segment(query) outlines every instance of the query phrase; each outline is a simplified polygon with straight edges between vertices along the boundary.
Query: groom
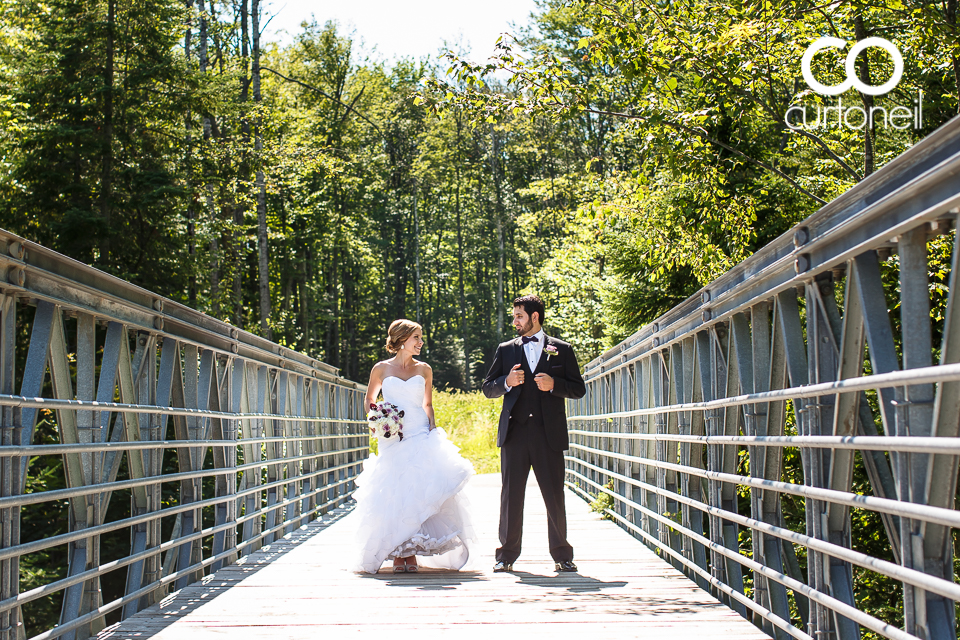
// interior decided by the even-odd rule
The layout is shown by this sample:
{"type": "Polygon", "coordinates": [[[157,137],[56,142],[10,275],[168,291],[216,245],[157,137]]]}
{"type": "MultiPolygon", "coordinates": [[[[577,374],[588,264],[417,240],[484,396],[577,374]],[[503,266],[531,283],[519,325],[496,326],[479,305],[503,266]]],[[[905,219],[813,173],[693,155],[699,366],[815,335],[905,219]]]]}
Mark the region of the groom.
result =
{"type": "Polygon", "coordinates": [[[538,296],[528,295],[514,299],[513,324],[520,337],[500,344],[483,385],[483,392],[488,399],[505,396],[499,422],[497,445],[501,448],[501,466],[502,484],[499,533],[501,547],[497,549],[494,572],[510,572],[520,554],[525,490],[529,471],[532,466],[546,506],[550,552],[558,572],[576,572],[577,568],[573,561],[573,550],[567,541],[564,495],[564,451],[569,447],[564,400],[582,398],[586,391],[576,358],[569,344],[545,335],[541,327],[544,317],[544,303],[538,296]]]}

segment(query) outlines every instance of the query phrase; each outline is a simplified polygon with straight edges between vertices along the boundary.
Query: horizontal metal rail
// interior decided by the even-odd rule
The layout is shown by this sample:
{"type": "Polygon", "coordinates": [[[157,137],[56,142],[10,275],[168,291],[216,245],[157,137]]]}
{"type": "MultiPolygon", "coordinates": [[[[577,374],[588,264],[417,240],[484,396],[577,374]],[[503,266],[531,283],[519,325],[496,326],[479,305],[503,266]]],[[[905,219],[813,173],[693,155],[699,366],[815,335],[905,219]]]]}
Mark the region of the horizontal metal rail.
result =
{"type": "Polygon", "coordinates": [[[903,436],[892,437],[882,436],[687,436],[676,434],[659,434],[625,433],[576,429],[570,429],[568,434],[628,440],[658,441],[665,442],[733,445],[768,447],[815,448],[943,454],[960,455],[960,438],[903,436]]]}
{"type": "MultiPolygon", "coordinates": [[[[715,507],[701,501],[673,493],[650,484],[568,456],[567,460],[600,473],[607,477],[622,481],[632,486],[658,494],[699,510],[788,541],[815,549],[832,557],[844,560],[880,574],[905,582],[956,600],[960,600],[960,585],[908,568],[852,550],[848,548],[741,515],[731,511],[715,507]]],[[[588,483],[616,499],[621,498],[612,491],[588,479],[588,483]]],[[[583,477],[576,472],[570,472],[575,476],[583,477]]]]}
{"type": "MultiPolygon", "coordinates": [[[[69,543],[136,525],[145,524],[164,518],[207,507],[232,502],[245,496],[257,494],[263,491],[286,486],[291,482],[287,480],[279,480],[239,492],[235,495],[227,497],[217,497],[165,508],[149,513],[95,526],[82,530],[58,535],[0,550],[0,560],[21,556],[29,553],[33,553],[69,543]]],[[[341,470],[356,465],[349,463],[340,466],[304,475],[302,479],[307,479],[327,473],[341,470]]],[[[261,513],[270,512],[272,505],[261,508],[261,513]]],[[[238,517],[237,522],[242,523],[238,517]]]]}
{"type": "Polygon", "coordinates": [[[569,448],[628,462],[634,462],[652,467],[758,489],[771,490],[790,495],[819,500],[848,507],[869,509],[881,513],[914,518],[925,522],[960,528],[960,512],[951,509],[864,495],[848,492],[721,472],[715,472],[692,466],[670,463],[654,459],[632,456],[571,444],[569,448]]]}
{"type": "Polygon", "coordinates": [[[596,421],[609,419],[648,416],[670,413],[739,407],[752,404],[788,400],[815,399],[826,395],[857,392],[943,382],[960,381],[960,363],[956,363],[866,376],[833,382],[801,386],[763,392],[738,395],[710,401],[673,404],[649,408],[571,416],[567,420],[576,421],[596,421]]]}
{"type": "Polygon", "coordinates": [[[219,440],[197,441],[183,440],[132,442],[115,442],[88,444],[42,445],[14,446],[0,448],[0,457],[16,457],[104,452],[109,451],[141,451],[173,448],[192,449],[202,449],[214,447],[232,447],[256,444],[294,442],[314,442],[347,438],[357,438],[357,433],[298,437],[273,437],[230,440],[219,440]]]}
{"type": "MultiPolygon", "coordinates": [[[[349,449],[278,459],[274,461],[249,463],[226,469],[210,469],[194,472],[175,473],[141,478],[136,480],[120,481],[86,486],[81,488],[57,490],[0,498],[0,508],[31,505],[60,500],[96,495],[105,491],[115,491],[155,485],[164,483],[231,475],[254,469],[262,469],[272,466],[318,459],[338,455],[369,451],[369,445],[349,449]]],[[[283,485],[289,481],[277,481],[283,485]]],[[[313,476],[299,476],[300,479],[313,476]]],[[[0,550],[0,560],[4,557],[0,550]]],[[[332,471],[333,467],[324,471],[332,471]]]]}
{"type": "Polygon", "coordinates": [[[81,411],[100,411],[200,418],[245,419],[267,419],[285,422],[324,422],[342,424],[368,424],[366,419],[344,419],[332,417],[274,414],[268,413],[238,413],[162,406],[90,401],[36,398],[29,398],[21,396],[0,395],[0,406],[57,410],[71,409],[81,411]]]}
{"type": "Polygon", "coordinates": [[[585,366],[586,396],[567,402],[570,443],[568,478],[583,497],[610,496],[608,515],[726,603],[776,638],[807,637],[858,640],[866,629],[888,638],[957,638],[956,613],[960,590],[953,568],[954,543],[960,523],[956,500],[960,470],[960,300],[956,295],[960,262],[960,118],[954,119],[783,235],[585,366]],[[897,589],[903,590],[901,613],[860,609],[897,589]],[[886,540],[884,553],[865,553],[850,547],[860,534],[886,540]],[[791,496],[802,499],[802,508],[782,509],[791,496]],[[855,571],[873,571],[872,581],[855,581],[855,571]],[[877,518],[851,518],[852,509],[872,512],[877,518]],[[880,522],[879,531],[856,531],[871,522],[880,522]],[[945,257],[950,259],[949,280],[943,279],[945,257]]]}
{"type": "MultiPolygon", "coordinates": [[[[62,579],[20,594],[16,597],[0,602],[0,612],[9,610],[32,601],[58,592],[70,586],[82,583],[92,578],[99,577],[116,570],[165,552],[180,545],[207,538],[217,533],[223,532],[247,521],[262,517],[267,512],[286,507],[303,498],[315,495],[350,482],[350,480],[341,480],[334,483],[326,485],[300,497],[285,500],[257,512],[238,517],[237,521],[207,528],[190,535],[163,543],[157,547],[110,562],[67,578],[62,579]]],[[[254,544],[270,532],[264,532],[255,537],[238,544],[236,548],[240,550],[254,544]]],[[[329,505],[318,505],[317,509],[322,508],[329,505]]],[[[282,528],[286,524],[282,524],[277,527],[282,528]]]]}

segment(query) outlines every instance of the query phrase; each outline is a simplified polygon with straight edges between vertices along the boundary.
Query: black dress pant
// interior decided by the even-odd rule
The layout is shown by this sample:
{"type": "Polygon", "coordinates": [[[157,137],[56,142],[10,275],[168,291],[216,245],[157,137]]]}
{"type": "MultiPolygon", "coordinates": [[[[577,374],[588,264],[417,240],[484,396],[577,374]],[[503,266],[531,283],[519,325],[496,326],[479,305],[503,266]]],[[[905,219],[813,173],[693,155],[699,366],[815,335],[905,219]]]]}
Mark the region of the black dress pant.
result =
{"type": "Polygon", "coordinates": [[[563,453],[550,448],[546,441],[543,426],[535,424],[511,425],[507,438],[501,449],[501,469],[502,483],[499,534],[501,545],[496,552],[496,560],[511,564],[520,556],[525,492],[529,471],[532,466],[547,510],[549,547],[552,558],[558,562],[573,560],[573,549],[566,540],[567,533],[564,494],[564,478],[565,474],[563,453]]]}

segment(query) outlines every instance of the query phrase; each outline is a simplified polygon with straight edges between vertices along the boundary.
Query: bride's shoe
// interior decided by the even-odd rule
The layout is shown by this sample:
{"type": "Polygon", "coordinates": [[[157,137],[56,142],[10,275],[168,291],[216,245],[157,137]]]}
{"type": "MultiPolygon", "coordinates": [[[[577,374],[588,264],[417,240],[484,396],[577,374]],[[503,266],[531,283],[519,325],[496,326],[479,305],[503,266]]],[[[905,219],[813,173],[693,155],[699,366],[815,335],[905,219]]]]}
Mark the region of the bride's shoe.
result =
{"type": "Polygon", "coordinates": [[[395,558],[393,564],[393,573],[397,574],[398,573],[403,573],[407,570],[404,558],[395,558]]]}
{"type": "Polygon", "coordinates": [[[417,563],[416,556],[412,556],[404,559],[405,565],[405,571],[409,573],[417,573],[419,568],[417,563]]]}

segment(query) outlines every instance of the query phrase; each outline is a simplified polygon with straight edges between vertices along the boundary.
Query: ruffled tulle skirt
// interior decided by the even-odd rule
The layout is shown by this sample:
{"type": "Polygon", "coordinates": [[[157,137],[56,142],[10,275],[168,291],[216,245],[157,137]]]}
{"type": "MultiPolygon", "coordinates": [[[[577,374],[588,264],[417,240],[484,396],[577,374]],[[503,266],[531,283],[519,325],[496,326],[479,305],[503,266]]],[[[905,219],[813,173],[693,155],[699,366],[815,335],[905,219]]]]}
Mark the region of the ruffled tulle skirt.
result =
{"type": "Polygon", "coordinates": [[[468,501],[461,492],[474,472],[471,463],[461,456],[457,447],[447,439],[445,432],[439,428],[429,432],[406,437],[401,441],[380,441],[379,455],[372,455],[364,462],[363,471],[356,480],[358,488],[354,495],[357,503],[354,515],[357,524],[356,539],[359,545],[359,559],[353,570],[377,573],[384,561],[398,557],[421,556],[420,565],[425,567],[458,570],[465,566],[470,556],[470,548],[476,537],[468,512],[468,501]]]}

